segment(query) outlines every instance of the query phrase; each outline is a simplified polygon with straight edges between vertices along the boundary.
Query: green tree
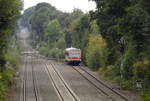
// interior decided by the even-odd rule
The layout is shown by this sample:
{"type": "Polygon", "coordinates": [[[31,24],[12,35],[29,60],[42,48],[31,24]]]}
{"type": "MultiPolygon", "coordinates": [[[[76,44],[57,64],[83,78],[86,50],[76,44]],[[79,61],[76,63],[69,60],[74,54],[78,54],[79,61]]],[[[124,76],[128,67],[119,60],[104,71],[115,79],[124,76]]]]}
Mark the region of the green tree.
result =
{"type": "Polygon", "coordinates": [[[48,40],[46,35],[45,34],[47,25],[50,20],[53,20],[57,18],[62,12],[61,12],[57,10],[56,9],[56,8],[47,3],[41,3],[37,4],[37,5],[30,8],[26,10],[25,11],[22,17],[21,21],[21,25],[23,25],[23,26],[28,28],[31,33],[31,37],[34,41],[33,40],[34,46],[38,46],[42,41],[46,41],[47,42],[48,40]]]}
{"type": "Polygon", "coordinates": [[[59,20],[52,20],[51,22],[50,20],[47,26],[46,36],[48,36],[49,44],[50,45],[54,44],[54,42],[55,44],[57,40],[58,40],[62,33],[61,27],[58,21],[59,20]]]}
{"type": "Polygon", "coordinates": [[[59,38],[56,44],[56,47],[59,49],[65,50],[66,46],[66,43],[64,37],[60,37],[62,38],[59,38]]]}
{"type": "Polygon", "coordinates": [[[88,66],[94,69],[105,68],[106,68],[107,64],[107,57],[108,53],[107,44],[105,40],[99,35],[91,35],[89,39],[89,41],[86,51],[87,52],[86,55],[86,61],[88,66]]]}
{"type": "Polygon", "coordinates": [[[10,41],[9,40],[11,39],[15,32],[17,25],[17,21],[19,17],[21,8],[22,8],[21,1],[19,0],[0,0],[0,67],[3,67],[5,65],[6,61],[4,58],[4,54],[5,54],[8,48],[8,45],[10,41]]]}
{"type": "Polygon", "coordinates": [[[72,42],[73,46],[79,48],[84,49],[82,48],[86,47],[87,41],[86,35],[87,37],[89,33],[90,24],[90,21],[88,15],[83,15],[85,16],[82,16],[76,19],[71,22],[70,28],[69,28],[72,35],[72,42]]]}
{"type": "Polygon", "coordinates": [[[98,35],[100,32],[98,24],[97,26],[97,21],[95,20],[93,21],[91,21],[90,26],[90,33],[95,34],[93,35],[98,35]]]}
{"type": "MultiPolygon", "coordinates": [[[[147,72],[145,71],[148,71],[148,66],[144,63],[145,59],[148,61],[150,60],[150,45],[149,47],[150,42],[149,37],[150,39],[150,29],[149,31],[150,23],[150,12],[149,8],[150,3],[149,0],[93,0],[91,1],[95,1],[97,6],[97,10],[95,11],[91,11],[91,18],[95,20],[96,19],[102,36],[106,41],[107,39],[108,47],[108,53],[109,51],[108,58],[108,64],[109,64],[111,68],[110,67],[111,72],[113,70],[114,72],[108,76],[110,76],[114,78],[112,79],[117,78],[121,75],[123,80],[125,84],[129,83],[129,81],[133,88],[133,78],[140,79],[142,78],[144,81],[144,86],[145,84],[150,85],[146,83],[150,81],[148,78],[147,72]]],[[[149,86],[145,87],[149,89],[149,86]]],[[[109,72],[109,67],[108,70],[109,72]]]]}

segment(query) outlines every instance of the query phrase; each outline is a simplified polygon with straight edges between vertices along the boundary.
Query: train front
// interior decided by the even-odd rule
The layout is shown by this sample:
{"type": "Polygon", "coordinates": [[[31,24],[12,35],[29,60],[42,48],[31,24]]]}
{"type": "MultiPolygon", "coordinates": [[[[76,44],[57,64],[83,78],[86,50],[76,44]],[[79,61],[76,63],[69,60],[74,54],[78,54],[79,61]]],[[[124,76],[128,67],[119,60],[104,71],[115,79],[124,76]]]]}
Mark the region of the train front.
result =
{"type": "Polygon", "coordinates": [[[65,59],[68,64],[77,65],[79,65],[81,62],[81,50],[77,48],[67,48],[66,51],[65,59]]]}

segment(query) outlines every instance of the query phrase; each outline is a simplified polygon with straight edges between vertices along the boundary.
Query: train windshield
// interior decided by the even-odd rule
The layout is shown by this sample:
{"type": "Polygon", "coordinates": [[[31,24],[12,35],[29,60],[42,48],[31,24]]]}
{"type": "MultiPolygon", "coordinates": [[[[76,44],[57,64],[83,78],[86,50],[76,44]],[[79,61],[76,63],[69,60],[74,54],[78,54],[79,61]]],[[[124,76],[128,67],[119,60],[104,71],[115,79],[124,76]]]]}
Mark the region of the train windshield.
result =
{"type": "Polygon", "coordinates": [[[81,51],[78,49],[74,50],[72,50],[69,52],[72,57],[80,57],[81,55],[81,51]]]}

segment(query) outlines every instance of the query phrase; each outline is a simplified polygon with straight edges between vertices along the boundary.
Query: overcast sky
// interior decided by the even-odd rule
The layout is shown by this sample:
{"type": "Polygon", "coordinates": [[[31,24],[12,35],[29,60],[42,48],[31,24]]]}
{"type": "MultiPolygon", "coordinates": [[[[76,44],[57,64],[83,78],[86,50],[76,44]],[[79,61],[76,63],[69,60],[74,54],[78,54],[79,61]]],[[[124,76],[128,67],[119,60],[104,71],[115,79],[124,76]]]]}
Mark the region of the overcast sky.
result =
{"type": "Polygon", "coordinates": [[[75,8],[78,8],[85,12],[87,12],[91,10],[94,10],[95,8],[95,2],[90,1],[90,2],[87,0],[24,0],[24,9],[26,9],[35,5],[41,2],[47,2],[51,4],[53,6],[54,6],[59,10],[66,12],[73,12],[71,11],[75,8]]]}

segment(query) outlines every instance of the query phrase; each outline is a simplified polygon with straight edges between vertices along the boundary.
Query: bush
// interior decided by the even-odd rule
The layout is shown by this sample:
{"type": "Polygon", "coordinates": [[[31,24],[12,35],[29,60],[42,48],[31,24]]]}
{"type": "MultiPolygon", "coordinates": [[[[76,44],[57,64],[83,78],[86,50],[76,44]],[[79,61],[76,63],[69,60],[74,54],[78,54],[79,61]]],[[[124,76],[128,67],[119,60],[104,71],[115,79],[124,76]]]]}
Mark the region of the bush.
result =
{"type": "Polygon", "coordinates": [[[121,84],[123,89],[128,90],[133,90],[134,88],[133,81],[131,80],[122,80],[122,83],[121,84]]]}
{"type": "Polygon", "coordinates": [[[7,92],[9,89],[9,88],[13,81],[13,78],[15,74],[16,69],[19,67],[19,57],[20,53],[17,48],[10,48],[5,55],[5,59],[7,62],[7,64],[5,64],[5,67],[1,73],[0,71],[0,101],[3,101],[5,98],[7,94],[7,92]]]}
{"type": "Polygon", "coordinates": [[[46,47],[42,46],[38,49],[39,51],[39,53],[45,56],[48,56],[49,52],[49,49],[46,47]]]}
{"type": "Polygon", "coordinates": [[[59,61],[65,57],[65,53],[66,43],[64,37],[61,37],[61,39],[60,37],[56,43],[54,43],[53,49],[52,47],[49,51],[49,57],[54,58],[56,58],[57,61],[59,61]]]}
{"type": "Polygon", "coordinates": [[[6,93],[7,89],[6,91],[7,88],[5,84],[0,80],[0,101],[3,101],[5,99],[6,93]]]}
{"type": "Polygon", "coordinates": [[[58,59],[56,60],[58,61],[66,56],[65,55],[65,54],[63,49],[54,48],[50,50],[49,53],[49,57],[54,58],[58,59]]]}
{"type": "Polygon", "coordinates": [[[115,74],[117,73],[114,71],[116,71],[116,67],[114,65],[110,65],[108,66],[106,67],[108,68],[100,68],[99,70],[99,74],[103,74],[104,77],[112,82],[116,83],[120,83],[120,79],[121,77],[115,74]]]}
{"type": "Polygon", "coordinates": [[[144,96],[141,101],[150,101],[150,92],[146,92],[144,95],[144,96]]]}
{"type": "Polygon", "coordinates": [[[0,75],[0,101],[4,100],[6,96],[8,89],[12,82],[13,76],[14,78],[15,70],[11,67],[7,67],[0,75]]]}
{"type": "Polygon", "coordinates": [[[145,59],[145,60],[137,62],[133,65],[134,67],[134,73],[137,78],[142,79],[147,78],[145,77],[150,77],[150,60],[145,59]]]}
{"type": "Polygon", "coordinates": [[[66,47],[66,43],[64,37],[62,37],[57,41],[56,46],[58,49],[65,49],[66,47]]]}
{"type": "Polygon", "coordinates": [[[124,79],[129,80],[132,76],[133,78],[133,64],[135,60],[135,56],[134,45],[130,43],[128,44],[130,45],[128,45],[126,50],[122,57],[121,56],[120,64],[120,68],[124,79]]]}
{"type": "Polygon", "coordinates": [[[112,65],[108,65],[110,66],[106,66],[108,67],[104,69],[100,69],[99,71],[102,71],[105,77],[112,79],[114,77],[113,74],[114,76],[114,71],[115,67],[112,65]]]}
{"type": "Polygon", "coordinates": [[[92,68],[97,70],[98,69],[101,67],[106,67],[107,63],[107,56],[108,54],[106,41],[99,35],[91,35],[89,39],[89,42],[87,46],[86,61],[87,65],[92,68]]]}
{"type": "MultiPolygon", "coordinates": [[[[5,60],[7,61],[7,65],[10,65],[14,68],[18,68],[19,66],[19,60],[20,56],[19,58],[20,54],[20,53],[18,49],[16,48],[13,48],[9,49],[7,53],[5,55],[5,60]]],[[[6,67],[7,67],[7,66],[6,65],[6,67]]]]}
{"type": "Polygon", "coordinates": [[[133,66],[134,66],[134,72],[133,70],[136,79],[142,81],[143,85],[143,90],[149,90],[150,88],[150,60],[146,59],[142,60],[144,61],[140,61],[136,62],[133,66]]]}

